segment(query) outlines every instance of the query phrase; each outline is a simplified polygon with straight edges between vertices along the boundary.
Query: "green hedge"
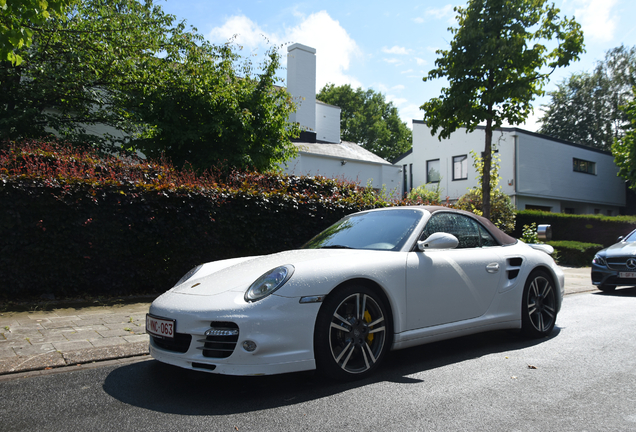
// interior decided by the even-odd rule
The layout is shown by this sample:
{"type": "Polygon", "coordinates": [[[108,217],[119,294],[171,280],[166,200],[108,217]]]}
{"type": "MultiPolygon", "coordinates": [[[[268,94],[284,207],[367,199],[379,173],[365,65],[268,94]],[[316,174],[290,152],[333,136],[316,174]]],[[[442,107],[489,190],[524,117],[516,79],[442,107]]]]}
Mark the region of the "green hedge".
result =
{"type": "Polygon", "coordinates": [[[552,229],[552,240],[564,240],[599,244],[607,247],[617,242],[618,236],[624,236],[636,228],[636,217],[632,216],[574,215],[527,210],[517,212],[516,225],[513,236],[520,239],[524,225],[529,225],[534,222],[538,225],[543,224],[550,224],[552,229]]]}
{"type": "Polygon", "coordinates": [[[266,254],[300,246],[311,237],[345,215],[359,210],[389,205],[369,189],[344,182],[320,178],[233,172],[222,174],[177,173],[169,165],[129,159],[101,158],[94,154],[78,153],[62,148],[46,147],[47,143],[36,142],[12,146],[0,153],[0,302],[41,299],[150,294],[162,293],[196,264],[230,257],[266,254]]]}
{"type": "Polygon", "coordinates": [[[555,257],[559,265],[574,267],[586,267],[590,266],[593,258],[596,253],[604,247],[599,244],[570,241],[551,241],[546,243],[555,248],[555,257]]]}

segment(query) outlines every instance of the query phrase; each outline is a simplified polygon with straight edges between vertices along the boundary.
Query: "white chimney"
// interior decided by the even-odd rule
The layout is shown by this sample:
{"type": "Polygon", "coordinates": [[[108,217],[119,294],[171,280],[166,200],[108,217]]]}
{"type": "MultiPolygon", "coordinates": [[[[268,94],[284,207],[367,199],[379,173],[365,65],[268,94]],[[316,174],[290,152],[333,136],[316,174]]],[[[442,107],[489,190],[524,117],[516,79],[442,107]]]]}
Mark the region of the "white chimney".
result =
{"type": "Polygon", "coordinates": [[[297,112],[290,114],[290,121],[299,123],[303,131],[311,132],[315,134],[316,130],[316,49],[297,43],[288,47],[287,62],[287,89],[294,99],[294,101],[297,105],[297,112]]]}

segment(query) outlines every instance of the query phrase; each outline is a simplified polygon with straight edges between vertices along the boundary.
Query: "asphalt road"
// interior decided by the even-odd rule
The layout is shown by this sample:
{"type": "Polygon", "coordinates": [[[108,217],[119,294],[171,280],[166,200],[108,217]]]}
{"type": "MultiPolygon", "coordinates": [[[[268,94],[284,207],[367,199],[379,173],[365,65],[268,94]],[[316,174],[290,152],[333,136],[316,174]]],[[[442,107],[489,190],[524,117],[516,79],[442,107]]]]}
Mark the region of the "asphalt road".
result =
{"type": "Polygon", "coordinates": [[[148,360],[86,369],[78,368],[61,373],[0,381],[0,430],[5,431],[221,431],[548,431],[636,431],[636,288],[627,288],[610,295],[597,292],[568,295],[557,321],[557,330],[550,338],[534,341],[520,339],[517,333],[505,331],[460,338],[391,353],[381,371],[374,378],[354,383],[337,383],[326,381],[311,373],[252,378],[225,377],[179,369],[148,360]]]}

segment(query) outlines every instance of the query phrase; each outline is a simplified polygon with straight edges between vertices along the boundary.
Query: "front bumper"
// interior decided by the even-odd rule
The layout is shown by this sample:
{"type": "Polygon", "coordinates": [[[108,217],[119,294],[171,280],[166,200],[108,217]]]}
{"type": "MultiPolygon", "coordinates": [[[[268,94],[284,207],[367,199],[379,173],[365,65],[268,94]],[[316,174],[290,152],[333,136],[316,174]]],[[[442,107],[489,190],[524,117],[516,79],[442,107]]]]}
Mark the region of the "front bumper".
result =
{"type": "Polygon", "coordinates": [[[150,307],[150,315],[176,320],[176,332],[181,341],[175,344],[167,343],[155,337],[150,337],[150,354],[159,361],[188,369],[231,375],[267,375],[315,369],[313,346],[314,324],[321,303],[300,304],[298,298],[287,298],[273,295],[254,303],[244,303],[243,293],[229,292],[213,296],[198,296],[169,292],[158,298],[150,307]],[[224,348],[232,348],[222,356],[216,350],[208,348],[213,345],[205,333],[212,328],[230,326],[238,328],[238,335],[224,348]],[[243,344],[247,341],[256,347],[249,352],[243,344]]]}
{"type": "Polygon", "coordinates": [[[619,276],[622,273],[632,273],[632,271],[623,271],[610,268],[606,266],[601,266],[593,263],[591,269],[591,276],[592,284],[596,286],[636,286],[636,278],[627,278],[619,276]]]}

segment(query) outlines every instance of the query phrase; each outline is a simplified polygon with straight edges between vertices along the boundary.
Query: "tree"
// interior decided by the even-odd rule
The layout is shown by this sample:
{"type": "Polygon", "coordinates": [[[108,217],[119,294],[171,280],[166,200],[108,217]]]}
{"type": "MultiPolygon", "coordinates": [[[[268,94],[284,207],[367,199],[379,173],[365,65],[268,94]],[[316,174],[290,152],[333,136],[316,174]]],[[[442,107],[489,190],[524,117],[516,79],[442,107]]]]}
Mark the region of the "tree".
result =
{"type": "Polygon", "coordinates": [[[442,95],[427,102],[420,107],[424,112],[424,120],[430,128],[433,135],[439,130],[439,139],[447,138],[460,127],[464,127],[471,133],[480,123],[485,122],[484,174],[482,178],[483,215],[490,219],[490,182],[492,131],[505,123],[520,124],[527,118],[532,109],[531,103],[537,95],[542,95],[544,86],[553,70],[567,65],[578,57],[583,50],[583,36],[579,24],[572,19],[557,17],[560,11],[553,5],[546,5],[547,0],[470,0],[466,8],[456,7],[459,27],[448,29],[454,34],[449,50],[437,50],[440,56],[435,63],[437,67],[429,72],[424,81],[436,78],[446,78],[449,86],[442,89],[442,95]],[[557,45],[550,52],[542,42],[556,38],[557,45]]]}
{"type": "Polygon", "coordinates": [[[625,179],[631,189],[636,190],[636,87],[634,87],[632,101],[621,107],[626,116],[629,123],[625,128],[625,132],[623,136],[615,140],[612,146],[612,153],[614,156],[616,165],[619,167],[618,175],[625,179]]]}
{"type": "Polygon", "coordinates": [[[358,143],[364,148],[385,159],[392,160],[407,151],[412,145],[412,132],[400,118],[396,107],[390,102],[385,101],[385,96],[370,89],[365,91],[361,88],[353,89],[350,85],[336,86],[332,84],[326,84],[317,95],[316,99],[341,108],[341,136],[343,140],[358,143]]]}
{"type": "Polygon", "coordinates": [[[558,138],[609,151],[615,139],[622,136],[628,123],[626,113],[619,108],[633,99],[631,88],[636,85],[636,47],[628,49],[622,45],[607,51],[603,62],[598,62],[593,72],[574,74],[559,84],[556,91],[550,92],[551,102],[545,106],[545,113],[540,120],[542,124],[539,132],[558,138]]]}
{"type": "MultiPolygon", "coordinates": [[[[499,174],[500,158],[494,151],[491,154],[490,199],[491,211],[490,220],[499,228],[509,234],[514,231],[516,215],[515,209],[509,196],[504,193],[499,184],[501,178],[499,174]]],[[[455,208],[472,212],[479,215],[483,215],[483,207],[484,203],[482,189],[480,188],[471,188],[468,192],[459,198],[455,204],[455,208]]],[[[470,151],[473,161],[473,166],[477,172],[477,176],[480,182],[484,174],[484,158],[479,156],[474,151],[470,151]]]]}
{"type": "Polygon", "coordinates": [[[139,150],[149,156],[165,155],[180,167],[187,161],[196,169],[205,169],[221,161],[235,167],[250,167],[265,171],[296,153],[290,138],[297,134],[297,128],[287,122],[289,114],[295,107],[289,94],[276,85],[276,71],[280,64],[277,48],[272,48],[263,64],[256,67],[239,55],[237,46],[229,43],[221,46],[210,45],[195,29],[187,30],[184,22],[178,23],[149,0],[142,3],[135,0],[83,0],[72,7],[63,19],[51,18],[42,27],[30,48],[23,47],[20,53],[26,60],[22,65],[0,64],[0,137],[8,139],[38,137],[52,131],[69,141],[94,145],[108,151],[116,150],[120,146],[129,150],[139,150]]]}
{"type": "Polygon", "coordinates": [[[0,0],[0,9],[2,12],[0,16],[0,61],[9,61],[15,65],[19,65],[22,61],[22,57],[15,51],[24,47],[28,47],[31,45],[34,33],[38,31],[43,23],[52,16],[61,16],[65,8],[69,6],[72,0],[0,0]]]}

